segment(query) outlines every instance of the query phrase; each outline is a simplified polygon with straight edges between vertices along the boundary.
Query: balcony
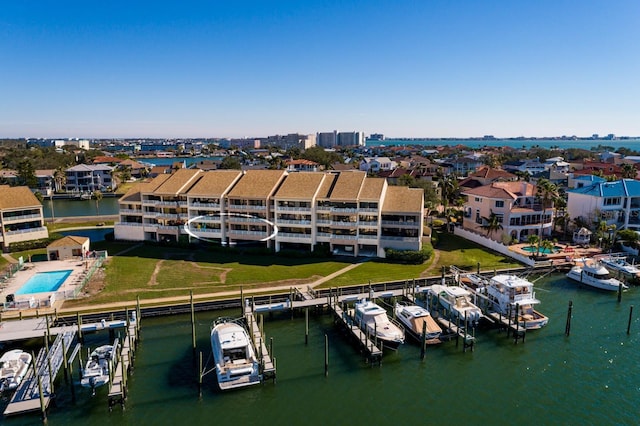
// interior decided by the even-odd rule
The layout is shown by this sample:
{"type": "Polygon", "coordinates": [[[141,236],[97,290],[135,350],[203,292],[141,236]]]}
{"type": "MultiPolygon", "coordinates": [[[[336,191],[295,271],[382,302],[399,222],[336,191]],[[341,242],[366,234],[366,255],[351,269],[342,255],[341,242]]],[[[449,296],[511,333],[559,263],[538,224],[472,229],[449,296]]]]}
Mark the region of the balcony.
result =
{"type": "Polygon", "coordinates": [[[22,222],[34,219],[43,219],[42,215],[38,214],[27,214],[29,215],[7,216],[6,216],[2,218],[2,222],[5,224],[17,222],[22,222]]]}
{"type": "Polygon", "coordinates": [[[283,238],[304,239],[311,239],[311,234],[292,233],[280,232],[276,235],[278,239],[283,238]]]}
{"type": "Polygon", "coordinates": [[[196,202],[192,202],[189,206],[189,207],[196,208],[203,208],[216,209],[220,209],[222,204],[218,203],[208,203],[196,202]]]}

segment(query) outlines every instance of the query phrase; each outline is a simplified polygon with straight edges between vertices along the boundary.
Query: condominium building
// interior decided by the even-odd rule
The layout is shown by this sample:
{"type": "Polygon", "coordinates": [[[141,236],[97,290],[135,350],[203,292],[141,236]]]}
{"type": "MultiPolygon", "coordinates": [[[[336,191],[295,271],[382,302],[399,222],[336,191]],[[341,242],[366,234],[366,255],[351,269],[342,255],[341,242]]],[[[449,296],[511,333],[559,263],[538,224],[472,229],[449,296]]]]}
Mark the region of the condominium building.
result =
{"type": "Polygon", "coordinates": [[[4,251],[8,250],[10,244],[20,242],[48,238],[48,232],[44,224],[43,209],[41,204],[28,187],[12,187],[5,185],[0,185],[0,242],[4,251]]]}
{"type": "Polygon", "coordinates": [[[115,225],[115,238],[124,240],[177,241],[181,236],[229,245],[258,244],[273,248],[277,251],[284,249],[302,249],[311,251],[317,246],[324,246],[335,253],[357,256],[373,256],[384,257],[386,248],[413,250],[421,250],[424,196],[422,189],[388,186],[385,179],[367,177],[365,172],[356,171],[323,173],[319,172],[289,172],[282,170],[224,170],[208,171],[185,169],[170,175],[160,175],[152,181],[134,188],[120,199],[120,220],[115,225]]]}
{"type": "Polygon", "coordinates": [[[65,187],[67,192],[82,192],[86,191],[91,192],[98,190],[103,191],[111,189],[112,191],[116,189],[116,182],[112,179],[113,167],[104,164],[92,165],[80,164],[66,169],[66,182],[65,187]]]}

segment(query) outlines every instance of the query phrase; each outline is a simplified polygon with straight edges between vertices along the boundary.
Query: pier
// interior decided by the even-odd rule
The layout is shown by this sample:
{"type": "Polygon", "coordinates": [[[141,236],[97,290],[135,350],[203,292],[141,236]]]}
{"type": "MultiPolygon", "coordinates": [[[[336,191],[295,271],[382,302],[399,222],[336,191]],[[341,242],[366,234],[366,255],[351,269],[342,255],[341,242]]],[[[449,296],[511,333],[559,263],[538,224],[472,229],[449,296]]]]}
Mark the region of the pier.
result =
{"type": "Polygon", "coordinates": [[[257,354],[260,360],[260,364],[262,369],[262,373],[263,379],[272,379],[275,381],[276,374],[275,359],[272,359],[272,355],[267,348],[263,334],[262,328],[258,325],[255,314],[255,313],[248,305],[245,309],[245,319],[248,325],[254,346],[257,350],[257,354]]]}
{"type": "Polygon", "coordinates": [[[360,348],[366,355],[368,359],[372,364],[375,363],[381,364],[383,352],[381,343],[379,348],[360,327],[355,324],[354,318],[350,315],[348,310],[344,311],[338,303],[336,303],[330,306],[334,314],[336,322],[343,326],[358,344],[360,348]]]}
{"type": "Polygon", "coordinates": [[[136,316],[132,319],[127,321],[125,334],[121,343],[117,338],[114,342],[113,347],[113,355],[110,366],[110,376],[108,398],[108,402],[109,410],[119,402],[123,409],[127,396],[127,383],[128,375],[132,369],[135,349],[138,341],[139,321],[136,316]]]}
{"type": "Polygon", "coordinates": [[[44,413],[50,402],[53,392],[53,383],[56,376],[66,357],[66,350],[70,347],[75,335],[75,330],[71,329],[59,334],[51,347],[46,346],[40,350],[36,359],[32,361],[32,365],[29,369],[26,377],[24,377],[4,412],[5,417],[35,411],[41,411],[44,413]]]}

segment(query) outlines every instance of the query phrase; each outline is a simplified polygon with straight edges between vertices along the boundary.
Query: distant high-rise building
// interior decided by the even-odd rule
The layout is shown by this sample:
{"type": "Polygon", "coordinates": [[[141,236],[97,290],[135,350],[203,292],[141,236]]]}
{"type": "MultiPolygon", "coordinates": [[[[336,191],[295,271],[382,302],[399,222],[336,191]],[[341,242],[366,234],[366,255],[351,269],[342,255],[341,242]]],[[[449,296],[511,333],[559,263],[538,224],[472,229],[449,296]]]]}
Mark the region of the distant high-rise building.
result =
{"type": "Polygon", "coordinates": [[[359,132],[353,131],[355,132],[339,132],[337,136],[337,146],[363,146],[365,141],[363,132],[359,132]]]}
{"type": "Polygon", "coordinates": [[[384,140],[384,134],[374,133],[373,133],[369,135],[368,139],[371,140],[384,140]]]}
{"type": "Polygon", "coordinates": [[[277,147],[283,149],[287,149],[295,147],[305,150],[316,145],[316,135],[311,134],[307,135],[303,135],[296,133],[292,133],[294,134],[269,136],[261,141],[261,146],[268,146],[277,147]]]}
{"type": "Polygon", "coordinates": [[[331,148],[337,145],[337,131],[334,130],[333,132],[323,132],[317,133],[316,138],[316,142],[319,147],[326,148],[331,148]]]}

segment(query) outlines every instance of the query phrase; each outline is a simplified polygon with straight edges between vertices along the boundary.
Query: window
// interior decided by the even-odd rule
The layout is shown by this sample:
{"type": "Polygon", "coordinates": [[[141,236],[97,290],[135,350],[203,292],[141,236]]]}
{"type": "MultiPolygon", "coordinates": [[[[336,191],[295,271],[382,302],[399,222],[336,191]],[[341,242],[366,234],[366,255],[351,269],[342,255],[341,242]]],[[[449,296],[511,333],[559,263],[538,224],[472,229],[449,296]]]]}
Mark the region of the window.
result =
{"type": "Polygon", "coordinates": [[[474,197],[474,201],[478,203],[481,203],[482,201],[483,200],[479,197],[474,197]]]}
{"type": "Polygon", "coordinates": [[[607,206],[616,205],[620,205],[621,203],[621,198],[619,197],[612,197],[608,198],[605,198],[604,201],[604,205],[607,206]]]}
{"type": "Polygon", "coordinates": [[[495,207],[498,208],[503,208],[504,206],[504,201],[502,200],[496,200],[495,203],[495,207]]]}

